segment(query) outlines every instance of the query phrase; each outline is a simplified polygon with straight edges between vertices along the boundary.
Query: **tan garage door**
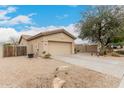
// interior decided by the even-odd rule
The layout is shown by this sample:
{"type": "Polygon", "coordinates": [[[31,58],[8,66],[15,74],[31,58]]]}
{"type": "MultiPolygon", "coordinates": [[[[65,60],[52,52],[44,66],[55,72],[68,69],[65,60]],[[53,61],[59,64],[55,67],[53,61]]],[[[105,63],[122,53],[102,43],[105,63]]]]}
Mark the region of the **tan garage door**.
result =
{"type": "Polygon", "coordinates": [[[48,50],[51,55],[65,55],[73,53],[72,52],[72,43],[58,42],[48,42],[48,50]]]}

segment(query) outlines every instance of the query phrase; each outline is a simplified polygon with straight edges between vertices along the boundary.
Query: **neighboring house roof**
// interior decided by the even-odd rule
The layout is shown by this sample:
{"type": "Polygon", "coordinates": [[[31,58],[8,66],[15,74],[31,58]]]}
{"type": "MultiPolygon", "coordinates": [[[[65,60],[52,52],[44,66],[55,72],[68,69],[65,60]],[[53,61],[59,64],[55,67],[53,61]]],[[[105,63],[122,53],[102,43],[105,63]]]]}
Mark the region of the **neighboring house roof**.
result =
{"type": "Polygon", "coordinates": [[[19,43],[20,43],[22,38],[26,40],[32,36],[30,35],[21,35],[20,40],[19,38],[19,43]]]}
{"type": "Polygon", "coordinates": [[[57,30],[45,31],[47,32],[42,32],[33,36],[27,35],[22,35],[19,41],[19,44],[22,38],[23,38],[29,41],[35,39],[39,37],[44,36],[55,34],[60,33],[64,33],[73,39],[76,39],[76,37],[71,34],[64,29],[55,29],[57,30]]]}

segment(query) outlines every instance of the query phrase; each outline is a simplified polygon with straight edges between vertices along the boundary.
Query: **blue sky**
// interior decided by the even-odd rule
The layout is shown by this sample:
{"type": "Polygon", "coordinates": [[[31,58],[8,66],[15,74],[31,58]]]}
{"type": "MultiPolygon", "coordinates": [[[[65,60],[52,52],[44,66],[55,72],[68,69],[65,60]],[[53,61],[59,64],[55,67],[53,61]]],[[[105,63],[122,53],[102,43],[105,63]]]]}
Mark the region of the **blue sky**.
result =
{"type": "Polygon", "coordinates": [[[16,6],[14,7],[18,7],[18,11],[14,14],[16,15],[21,14],[26,15],[32,13],[36,13],[36,15],[32,17],[34,22],[36,22],[39,26],[43,26],[56,25],[56,26],[60,25],[64,25],[64,26],[69,24],[76,23],[78,20],[79,22],[80,17],[80,13],[81,11],[89,9],[89,6],[58,6],[60,5],[54,6],[55,5],[51,6],[42,6],[44,5],[40,6],[36,6],[37,5],[33,6],[16,6]]]}
{"type": "MultiPolygon", "coordinates": [[[[81,11],[85,11],[89,9],[91,7],[89,6],[69,6],[63,5],[65,6],[59,5],[46,5],[48,6],[44,5],[45,6],[41,5],[24,5],[20,6],[11,6],[16,8],[16,12],[6,14],[8,15],[6,16],[9,16],[13,18],[19,15],[24,15],[35,14],[31,16],[33,24],[22,24],[11,26],[18,30],[22,30],[21,27],[24,28],[26,26],[36,26],[40,27],[42,26],[44,27],[52,25],[57,26],[66,26],[70,24],[74,24],[78,22],[80,18],[80,13],[81,11]]],[[[0,9],[4,9],[7,7],[3,7],[1,8],[0,9]]]]}
{"type": "Polygon", "coordinates": [[[9,32],[12,32],[16,34],[32,34],[32,35],[44,30],[51,29],[60,28],[64,28],[70,32],[70,33],[74,34],[75,26],[74,26],[80,19],[80,14],[82,11],[86,11],[92,8],[90,7],[92,6],[84,6],[68,5],[20,5],[16,6],[0,6],[0,28],[2,31],[0,31],[0,34],[7,32],[9,28],[9,32]],[[3,33],[3,28],[5,30],[3,33]],[[13,31],[10,31],[11,30],[13,31]]]}

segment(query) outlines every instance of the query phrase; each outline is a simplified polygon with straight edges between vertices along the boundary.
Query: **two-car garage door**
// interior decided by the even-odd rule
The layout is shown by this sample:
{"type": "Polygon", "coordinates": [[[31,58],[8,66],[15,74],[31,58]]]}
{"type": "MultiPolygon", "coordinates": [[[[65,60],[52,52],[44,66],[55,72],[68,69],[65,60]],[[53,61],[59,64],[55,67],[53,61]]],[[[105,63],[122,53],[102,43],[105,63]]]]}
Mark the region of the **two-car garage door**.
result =
{"type": "Polygon", "coordinates": [[[48,50],[50,54],[55,55],[65,55],[73,53],[72,52],[72,43],[68,42],[54,42],[50,41],[49,43],[48,41],[48,50]]]}

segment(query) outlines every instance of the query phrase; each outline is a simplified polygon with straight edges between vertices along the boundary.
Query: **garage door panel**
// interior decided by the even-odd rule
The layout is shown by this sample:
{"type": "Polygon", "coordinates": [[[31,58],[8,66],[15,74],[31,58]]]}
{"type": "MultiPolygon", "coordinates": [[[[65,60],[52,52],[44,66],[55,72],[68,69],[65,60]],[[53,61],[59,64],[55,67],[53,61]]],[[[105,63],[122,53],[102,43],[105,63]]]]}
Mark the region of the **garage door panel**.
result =
{"type": "Polygon", "coordinates": [[[60,42],[48,42],[48,45],[49,53],[53,55],[64,55],[71,54],[71,52],[72,46],[71,48],[72,44],[73,43],[60,42]]]}

